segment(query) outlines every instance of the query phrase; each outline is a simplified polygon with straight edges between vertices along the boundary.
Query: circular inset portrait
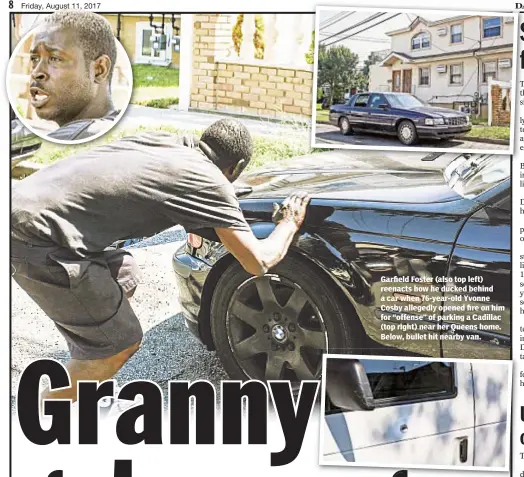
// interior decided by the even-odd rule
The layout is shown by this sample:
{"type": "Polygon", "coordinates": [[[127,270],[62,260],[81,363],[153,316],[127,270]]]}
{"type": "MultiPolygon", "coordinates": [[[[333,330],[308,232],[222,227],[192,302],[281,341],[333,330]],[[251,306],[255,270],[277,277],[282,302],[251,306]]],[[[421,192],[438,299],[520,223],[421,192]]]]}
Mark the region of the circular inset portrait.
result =
{"type": "Polygon", "coordinates": [[[118,123],[130,101],[132,90],[132,68],[126,52],[114,35],[111,25],[105,18],[95,12],[73,11],[68,10],[46,15],[16,46],[9,62],[7,76],[7,90],[12,109],[26,127],[42,138],[56,143],[75,144],[86,142],[101,136],[118,123]]]}

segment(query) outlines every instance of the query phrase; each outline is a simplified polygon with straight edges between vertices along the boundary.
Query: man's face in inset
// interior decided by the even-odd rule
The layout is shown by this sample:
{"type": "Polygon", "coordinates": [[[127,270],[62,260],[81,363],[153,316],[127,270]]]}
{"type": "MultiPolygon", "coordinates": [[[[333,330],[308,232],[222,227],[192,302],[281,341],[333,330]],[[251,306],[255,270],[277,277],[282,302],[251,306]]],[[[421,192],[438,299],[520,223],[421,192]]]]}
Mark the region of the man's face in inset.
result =
{"type": "Polygon", "coordinates": [[[31,80],[30,85],[31,103],[34,107],[39,118],[54,121],[61,126],[77,117],[90,103],[95,98],[98,86],[94,80],[95,74],[94,70],[86,60],[74,31],[50,24],[40,28],[34,35],[30,51],[31,63],[31,80]]]}

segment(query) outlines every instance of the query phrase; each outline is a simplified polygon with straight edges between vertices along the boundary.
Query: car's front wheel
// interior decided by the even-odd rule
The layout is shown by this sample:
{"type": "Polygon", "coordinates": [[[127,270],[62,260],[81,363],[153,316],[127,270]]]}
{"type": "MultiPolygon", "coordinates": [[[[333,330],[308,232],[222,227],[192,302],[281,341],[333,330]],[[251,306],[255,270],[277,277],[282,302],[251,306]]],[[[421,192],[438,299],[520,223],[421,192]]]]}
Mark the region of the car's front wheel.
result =
{"type": "Polygon", "coordinates": [[[349,121],[347,117],[343,116],[345,117],[340,118],[339,122],[339,126],[341,134],[346,135],[351,135],[353,131],[349,121]]]}
{"type": "Polygon", "coordinates": [[[353,348],[363,348],[360,323],[350,331],[347,305],[345,309],[331,286],[300,259],[288,255],[286,259],[269,273],[261,277],[250,276],[236,261],[225,271],[218,282],[211,302],[211,331],[218,355],[231,379],[255,379],[263,381],[284,379],[296,384],[303,380],[320,379],[323,352],[347,352],[353,348]]]}
{"type": "Polygon", "coordinates": [[[406,120],[402,120],[399,124],[397,128],[397,135],[399,140],[405,145],[412,145],[418,143],[418,136],[415,125],[412,121],[406,120]]]}

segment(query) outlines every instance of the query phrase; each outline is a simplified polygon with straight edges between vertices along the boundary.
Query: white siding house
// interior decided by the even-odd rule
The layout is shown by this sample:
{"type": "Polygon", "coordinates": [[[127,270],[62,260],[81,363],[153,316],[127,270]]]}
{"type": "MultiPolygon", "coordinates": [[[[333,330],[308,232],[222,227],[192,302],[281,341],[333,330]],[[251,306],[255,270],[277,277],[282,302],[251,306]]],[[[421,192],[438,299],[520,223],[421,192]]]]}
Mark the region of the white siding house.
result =
{"type": "Polygon", "coordinates": [[[408,92],[431,104],[458,109],[462,106],[471,106],[480,101],[482,115],[487,115],[488,85],[490,79],[505,82],[511,82],[513,65],[514,17],[457,16],[437,21],[430,21],[418,16],[408,27],[386,33],[391,37],[391,52],[382,62],[370,70],[370,90],[408,92]]]}

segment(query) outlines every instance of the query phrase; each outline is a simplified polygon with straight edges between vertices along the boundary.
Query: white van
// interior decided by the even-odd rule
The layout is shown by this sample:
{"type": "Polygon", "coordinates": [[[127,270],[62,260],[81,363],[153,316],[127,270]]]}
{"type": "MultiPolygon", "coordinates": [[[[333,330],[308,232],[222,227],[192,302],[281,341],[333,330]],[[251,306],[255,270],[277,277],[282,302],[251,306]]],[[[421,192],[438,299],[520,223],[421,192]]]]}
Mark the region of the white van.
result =
{"type": "Polygon", "coordinates": [[[474,362],[426,361],[418,359],[376,359],[369,357],[358,359],[337,356],[326,358],[324,404],[323,455],[320,463],[337,464],[415,466],[447,466],[484,467],[505,469],[509,468],[508,415],[510,392],[510,366],[508,362],[481,361],[474,362]]]}

